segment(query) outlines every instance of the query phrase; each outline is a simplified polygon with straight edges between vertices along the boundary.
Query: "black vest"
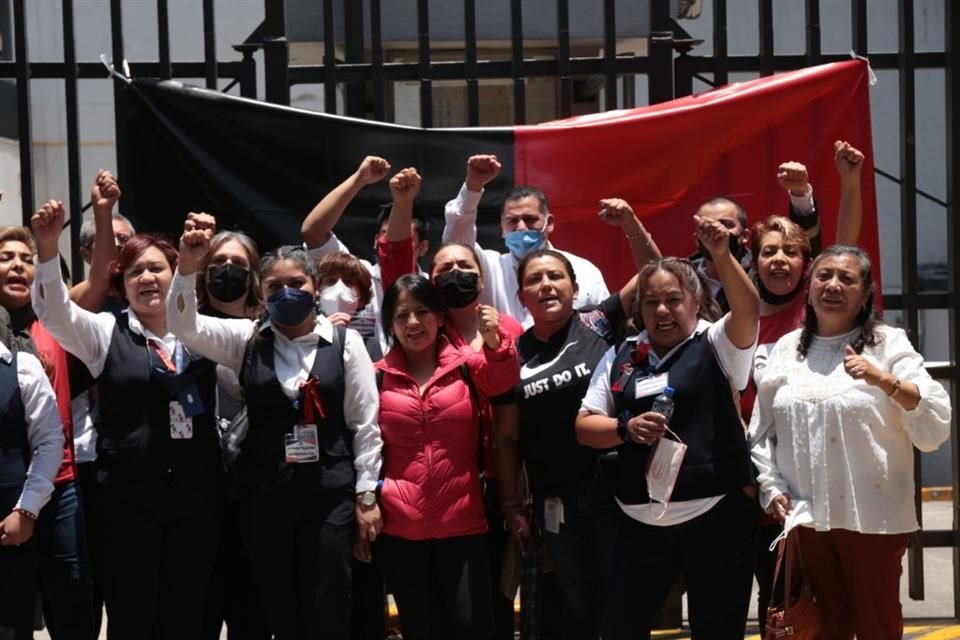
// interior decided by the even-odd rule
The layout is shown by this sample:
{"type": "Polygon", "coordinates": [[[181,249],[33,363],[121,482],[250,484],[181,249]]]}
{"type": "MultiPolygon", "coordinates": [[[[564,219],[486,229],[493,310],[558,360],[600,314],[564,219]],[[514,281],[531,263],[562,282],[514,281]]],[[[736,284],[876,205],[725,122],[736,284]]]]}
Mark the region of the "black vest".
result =
{"type": "MultiPolygon", "coordinates": [[[[721,495],[754,482],[748,444],[729,382],[723,372],[705,331],[688,340],[667,362],[661,362],[655,373],[669,372],[669,385],[675,389],[675,410],[669,426],[688,446],[671,500],[678,501],[721,495]]],[[[618,460],[619,472],[618,497],[624,504],[640,504],[649,502],[645,475],[647,463],[652,447],[631,442],[620,446],[618,460]]],[[[616,416],[626,409],[633,416],[650,411],[656,395],[635,399],[635,380],[645,375],[639,368],[621,385],[622,390],[614,393],[616,416]]],[[[618,352],[611,371],[611,385],[620,379],[621,366],[629,362],[634,343],[626,343],[618,352]]]]}
{"type": "Polygon", "coordinates": [[[316,356],[310,375],[317,378],[319,395],[324,409],[325,418],[314,415],[318,434],[319,462],[290,464],[285,461],[284,438],[302,418],[302,398],[295,404],[285,395],[277,378],[274,364],[275,336],[268,326],[253,337],[246,348],[240,378],[248,410],[249,428],[237,462],[238,474],[242,485],[251,488],[266,482],[295,482],[301,485],[326,490],[352,488],[355,482],[352,447],[352,434],[346,427],[343,409],[345,386],[343,347],[346,337],[344,327],[335,327],[339,346],[317,336],[316,356]]]}
{"type": "Polygon", "coordinates": [[[0,513],[3,517],[10,512],[17,502],[24,486],[29,464],[30,452],[24,408],[20,392],[17,373],[17,354],[14,350],[10,363],[0,360],[0,513]]]}
{"type": "Polygon", "coordinates": [[[103,371],[97,380],[101,415],[97,445],[98,482],[162,510],[181,511],[178,501],[194,505],[219,496],[222,489],[222,469],[220,459],[219,439],[215,422],[215,394],[216,376],[214,363],[198,356],[186,354],[183,372],[160,383],[155,369],[163,366],[158,356],[151,353],[145,337],[130,330],[126,313],[118,315],[103,371]],[[173,439],[170,435],[170,402],[178,399],[178,390],[191,382],[195,383],[204,407],[203,413],[193,417],[193,437],[189,439],[173,439]]]}

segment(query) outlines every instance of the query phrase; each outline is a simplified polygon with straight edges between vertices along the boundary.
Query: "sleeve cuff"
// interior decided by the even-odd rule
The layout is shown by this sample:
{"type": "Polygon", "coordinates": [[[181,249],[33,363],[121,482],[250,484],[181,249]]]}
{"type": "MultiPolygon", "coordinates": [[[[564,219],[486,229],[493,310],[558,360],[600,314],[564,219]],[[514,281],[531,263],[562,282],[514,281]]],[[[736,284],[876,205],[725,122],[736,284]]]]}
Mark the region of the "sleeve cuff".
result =
{"type": "Polygon", "coordinates": [[[185,292],[197,289],[196,288],[196,282],[197,272],[194,272],[188,275],[185,275],[177,271],[171,283],[171,291],[185,292]]]}
{"type": "Polygon", "coordinates": [[[60,266],[59,256],[51,259],[45,262],[38,262],[35,269],[35,277],[38,282],[46,284],[57,281],[62,281],[60,266]]]}
{"type": "Polygon", "coordinates": [[[460,209],[461,213],[471,214],[477,210],[480,201],[484,192],[483,190],[478,192],[469,190],[466,184],[464,182],[458,195],[458,199],[461,203],[460,209]]]}
{"type": "MultiPolygon", "coordinates": [[[[23,493],[13,509],[22,509],[37,516],[40,515],[41,510],[47,501],[32,492],[25,492],[23,493]]],[[[3,513],[3,517],[7,516],[3,513]]]]}

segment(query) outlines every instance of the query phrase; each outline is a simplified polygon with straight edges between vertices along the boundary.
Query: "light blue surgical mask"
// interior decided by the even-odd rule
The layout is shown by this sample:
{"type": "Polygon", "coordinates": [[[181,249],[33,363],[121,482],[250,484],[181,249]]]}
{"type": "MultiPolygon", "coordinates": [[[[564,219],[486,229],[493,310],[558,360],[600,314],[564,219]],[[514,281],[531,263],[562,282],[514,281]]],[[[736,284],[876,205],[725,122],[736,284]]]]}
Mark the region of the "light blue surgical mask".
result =
{"type": "Polygon", "coordinates": [[[542,230],[534,229],[518,230],[507,233],[504,238],[506,246],[512,255],[520,261],[527,255],[543,247],[545,243],[544,234],[542,230]]]}

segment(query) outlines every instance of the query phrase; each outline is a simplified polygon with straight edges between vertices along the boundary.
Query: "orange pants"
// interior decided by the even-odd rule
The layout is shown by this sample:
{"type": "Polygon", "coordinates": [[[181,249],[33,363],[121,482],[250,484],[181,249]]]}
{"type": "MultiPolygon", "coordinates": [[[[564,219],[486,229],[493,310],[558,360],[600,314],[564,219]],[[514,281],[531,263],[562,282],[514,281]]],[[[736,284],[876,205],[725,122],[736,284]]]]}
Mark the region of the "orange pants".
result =
{"type": "Polygon", "coordinates": [[[902,560],[911,534],[867,534],[841,529],[819,532],[807,527],[798,527],[800,545],[806,576],[815,591],[818,607],[824,623],[824,640],[850,640],[854,637],[872,640],[901,640],[903,633],[903,618],[899,595],[902,560]]]}

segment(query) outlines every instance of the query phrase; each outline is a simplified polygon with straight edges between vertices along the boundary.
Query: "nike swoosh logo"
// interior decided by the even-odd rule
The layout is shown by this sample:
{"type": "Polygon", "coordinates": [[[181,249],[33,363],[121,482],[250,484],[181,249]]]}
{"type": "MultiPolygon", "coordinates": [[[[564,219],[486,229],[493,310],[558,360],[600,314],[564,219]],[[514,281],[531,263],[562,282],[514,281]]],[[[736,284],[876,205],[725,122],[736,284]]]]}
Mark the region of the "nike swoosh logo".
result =
{"type": "Polygon", "coordinates": [[[554,359],[549,362],[531,368],[524,364],[521,368],[521,379],[528,379],[553,366],[562,358],[566,351],[578,343],[578,341],[575,341],[564,346],[554,359]]]}

